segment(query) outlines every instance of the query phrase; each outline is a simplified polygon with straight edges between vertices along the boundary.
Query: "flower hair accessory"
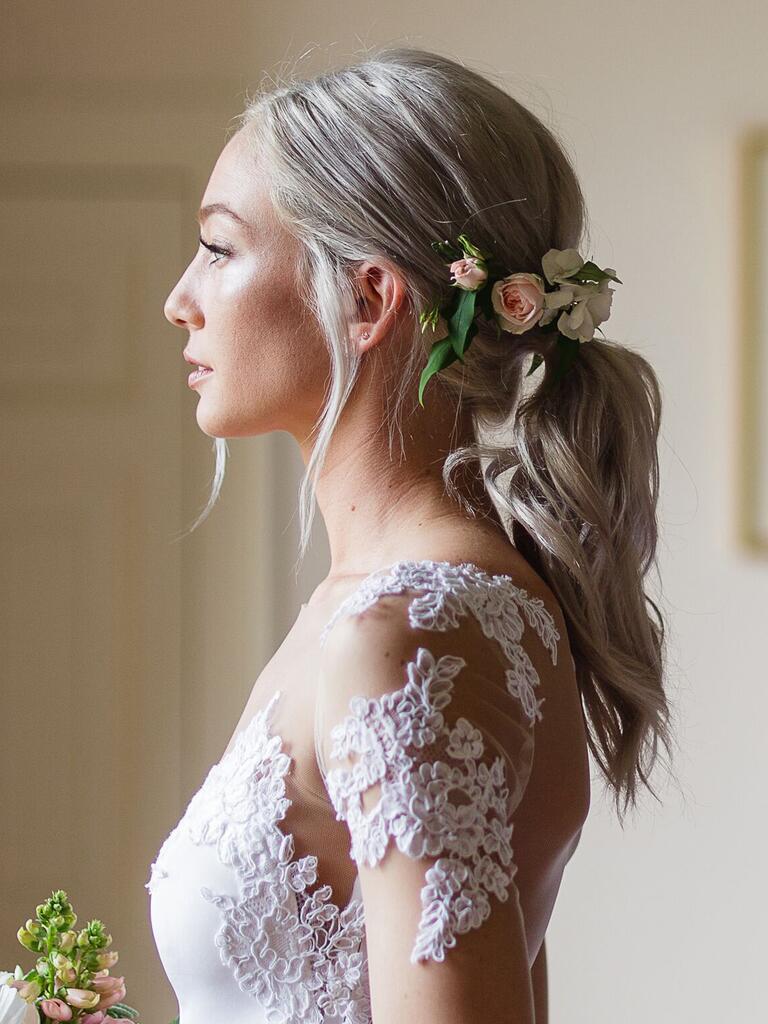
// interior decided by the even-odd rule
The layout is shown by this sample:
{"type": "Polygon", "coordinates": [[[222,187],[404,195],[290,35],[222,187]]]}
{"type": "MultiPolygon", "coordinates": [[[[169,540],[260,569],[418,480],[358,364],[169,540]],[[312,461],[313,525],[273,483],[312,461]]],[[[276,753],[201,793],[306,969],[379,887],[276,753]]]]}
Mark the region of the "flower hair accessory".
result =
{"type": "MultiPolygon", "coordinates": [[[[433,344],[427,364],[422,372],[419,387],[419,403],[423,406],[423,390],[431,377],[458,359],[463,362],[465,352],[478,329],[476,318],[480,313],[497,328],[497,340],[503,331],[518,335],[536,327],[543,333],[556,332],[559,353],[553,381],[559,380],[571,364],[581,343],[591,340],[599,324],[608,319],[612,301],[611,281],[622,283],[612,268],[601,269],[591,261],[584,261],[576,249],[550,249],[542,258],[543,275],[529,272],[508,273],[491,257],[472,244],[466,235],[460,233],[457,246],[447,240],[430,243],[433,249],[450,263],[451,283],[457,290],[447,309],[441,310],[439,303],[419,315],[423,333],[428,326],[440,336],[433,344]]],[[[541,364],[543,356],[536,352],[527,376],[541,364]]]]}

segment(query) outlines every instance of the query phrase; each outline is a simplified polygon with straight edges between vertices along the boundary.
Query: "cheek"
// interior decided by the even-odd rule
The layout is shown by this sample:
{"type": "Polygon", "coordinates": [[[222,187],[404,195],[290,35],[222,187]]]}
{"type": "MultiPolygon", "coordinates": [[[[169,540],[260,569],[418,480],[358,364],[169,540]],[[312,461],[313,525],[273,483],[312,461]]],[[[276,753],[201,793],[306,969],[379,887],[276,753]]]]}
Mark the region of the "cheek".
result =
{"type": "Polygon", "coordinates": [[[308,398],[324,385],[330,366],[327,350],[317,325],[297,294],[284,282],[275,282],[275,275],[243,274],[227,282],[226,292],[219,296],[229,310],[228,339],[223,355],[227,379],[227,389],[239,404],[251,405],[256,396],[261,404],[295,402],[303,395],[308,398]]]}

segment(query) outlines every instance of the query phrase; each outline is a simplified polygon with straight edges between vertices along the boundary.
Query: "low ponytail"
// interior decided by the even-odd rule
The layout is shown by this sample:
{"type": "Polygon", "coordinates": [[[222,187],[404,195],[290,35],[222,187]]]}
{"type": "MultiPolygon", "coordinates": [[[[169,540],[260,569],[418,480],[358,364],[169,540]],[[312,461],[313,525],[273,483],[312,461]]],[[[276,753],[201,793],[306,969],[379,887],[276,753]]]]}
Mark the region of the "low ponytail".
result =
{"type": "Polygon", "coordinates": [[[519,402],[512,420],[512,437],[502,446],[481,444],[474,450],[488,459],[483,474],[488,491],[511,518],[513,542],[555,594],[564,612],[580,690],[587,715],[590,750],[613,791],[619,818],[636,799],[638,781],[652,791],[648,777],[662,745],[670,752],[669,706],[664,692],[665,630],[662,614],[644,588],[644,579],[655,562],[657,543],[656,509],[659,485],[657,446],[661,413],[659,382],[650,364],[633,349],[596,337],[580,346],[576,358],[562,379],[553,384],[554,367],[547,358],[544,380],[519,402]],[[498,477],[509,472],[509,478],[502,487],[498,477]]]}

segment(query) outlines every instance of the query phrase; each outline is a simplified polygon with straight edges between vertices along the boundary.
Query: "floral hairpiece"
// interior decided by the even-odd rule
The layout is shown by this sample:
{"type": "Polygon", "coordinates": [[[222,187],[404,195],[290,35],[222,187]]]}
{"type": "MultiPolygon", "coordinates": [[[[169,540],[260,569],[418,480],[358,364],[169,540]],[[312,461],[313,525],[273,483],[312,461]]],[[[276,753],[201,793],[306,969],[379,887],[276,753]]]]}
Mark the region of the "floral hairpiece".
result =
{"type": "MultiPolygon", "coordinates": [[[[451,284],[458,289],[450,304],[451,308],[441,311],[439,303],[419,315],[423,333],[427,326],[440,335],[433,344],[427,364],[422,372],[419,387],[419,403],[423,406],[422,396],[428,380],[457,359],[461,360],[478,329],[475,317],[481,312],[496,327],[498,340],[503,330],[518,335],[536,326],[544,333],[557,332],[559,353],[553,380],[558,380],[570,365],[581,343],[591,340],[598,325],[609,318],[613,292],[608,281],[621,282],[612,268],[601,269],[593,262],[584,260],[576,249],[549,249],[542,259],[544,278],[537,273],[519,272],[509,274],[490,256],[471,243],[466,235],[460,233],[457,246],[447,240],[430,243],[433,249],[450,262],[451,284]],[[555,287],[547,290],[547,282],[555,287]]],[[[541,364],[542,356],[536,352],[527,376],[541,364]]]]}

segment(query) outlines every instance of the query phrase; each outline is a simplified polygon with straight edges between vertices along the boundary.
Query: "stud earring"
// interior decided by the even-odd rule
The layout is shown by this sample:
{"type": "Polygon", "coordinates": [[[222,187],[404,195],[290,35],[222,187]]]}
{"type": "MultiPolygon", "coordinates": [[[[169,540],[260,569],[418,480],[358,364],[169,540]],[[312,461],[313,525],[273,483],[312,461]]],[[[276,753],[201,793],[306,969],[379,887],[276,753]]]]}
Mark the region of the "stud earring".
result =
{"type": "Polygon", "coordinates": [[[367,339],[369,338],[369,334],[370,332],[366,330],[366,331],[363,332],[361,336],[363,339],[367,339]]]}

